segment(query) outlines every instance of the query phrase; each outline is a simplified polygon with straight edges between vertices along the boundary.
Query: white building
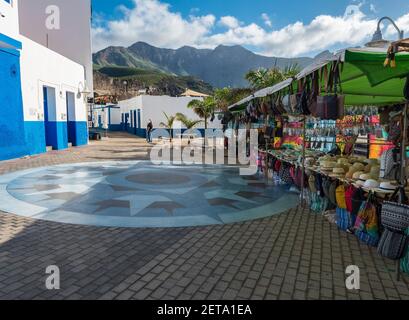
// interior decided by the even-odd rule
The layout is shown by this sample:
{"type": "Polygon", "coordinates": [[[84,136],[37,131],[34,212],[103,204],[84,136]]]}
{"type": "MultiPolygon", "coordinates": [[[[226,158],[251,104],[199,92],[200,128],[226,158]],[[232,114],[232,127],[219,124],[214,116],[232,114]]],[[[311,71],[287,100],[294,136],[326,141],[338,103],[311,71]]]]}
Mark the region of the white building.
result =
{"type": "MultiPolygon", "coordinates": [[[[148,121],[152,120],[154,128],[160,128],[160,123],[162,122],[166,123],[165,112],[168,116],[172,116],[178,113],[182,113],[192,120],[202,120],[195,114],[193,110],[187,107],[192,100],[200,100],[203,98],[187,97],[153,96],[148,95],[141,95],[128,100],[119,101],[118,105],[120,108],[120,119],[118,119],[118,114],[116,113],[109,123],[111,126],[120,123],[122,130],[141,136],[146,136],[146,129],[148,121]]],[[[220,129],[222,126],[219,120],[217,118],[212,122],[208,121],[208,128],[220,129]]],[[[174,125],[174,128],[186,129],[182,124],[177,121],[174,125]]],[[[195,129],[204,130],[204,122],[200,125],[195,129]]]]}
{"type": "Polygon", "coordinates": [[[86,92],[88,92],[87,83],[92,85],[91,40],[90,34],[91,12],[91,0],[35,0],[0,0],[0,81],[6,85],[0,87],[0,101],[7,103],[7,108],[0,108],[0,160],[45,152],[48,146],[54,149],[66,149],[69,143],[75,146],[84,145],[88,140],[86,92]]]}

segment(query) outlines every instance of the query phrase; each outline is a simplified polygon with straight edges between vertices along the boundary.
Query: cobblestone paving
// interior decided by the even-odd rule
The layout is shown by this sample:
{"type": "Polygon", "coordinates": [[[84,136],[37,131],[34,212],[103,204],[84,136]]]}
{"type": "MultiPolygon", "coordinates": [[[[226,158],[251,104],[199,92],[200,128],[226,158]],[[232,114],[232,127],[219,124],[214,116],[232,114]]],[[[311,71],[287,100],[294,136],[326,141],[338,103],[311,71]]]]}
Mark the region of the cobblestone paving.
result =
{"type": "MultiPolygon", "coordinates": [[[[156,229],[104,228],[70,225],[28,219],[0,212],[0,299],[250,299],[409,299],[409,277],[404,274],[398,283],[394,278],[394,263],[377,255],[376,250],[360,244],[354,236],[339,231],[322,217],[301,208],[297,208],[285,213],[265,219],[229,225],[192,228],[156,229]],[[361,273],[361,291],[348,291],[345,287],[345,267],[352,264],[359,265],[361,273]],[[58,265],[61,271],[61,289],[56,291],[45,290],[45,270],[48,265],[58,265]]],[[[4,162],[0,163],[0,173],[28,168],[55,164],[88,161],[125,159],[130,160],[147,158],[147,147],[143,140],[117,134],[109,141],[95,142],[86,147],[51,153],[32,158],[4,162]]]]}

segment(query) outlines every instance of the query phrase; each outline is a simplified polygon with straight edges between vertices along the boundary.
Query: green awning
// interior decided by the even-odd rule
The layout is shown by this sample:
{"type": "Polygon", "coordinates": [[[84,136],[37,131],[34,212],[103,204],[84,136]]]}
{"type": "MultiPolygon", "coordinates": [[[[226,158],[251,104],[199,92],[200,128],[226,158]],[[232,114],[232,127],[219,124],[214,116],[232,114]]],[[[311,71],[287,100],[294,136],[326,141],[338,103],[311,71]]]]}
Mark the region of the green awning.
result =
{"type": "MultiPolygon", "coordinates": [[[[314,72],[322,68],[329,68],[338,59],[342,62],[341,75],[342,90],[345,97],[345,104],[351,106],[357,106],[368,105],[381,106],[397,104],[405,102],[403,94],[403,90],[409,70],[409,53],[400,53],[396,54],[396,68],[384,67],[384,62],[387,56],[386,49],[357,48],[343,50],[332,57],[325,60],[317,61],[304,69],[295,78],[293,85],[295,90],[297,86],[297,81],[309,76],[314,72]]],[[[243,111],[246,107],[246,104],[251,100],[272,94],[280,90],[284,91],[288,91],[288,87],[291,83],[291,78],[275,86],[279,89],[275,92],[274,87],[264,89],[253,95],[246,98],[230,107],[230,111],[235,112],[243,111]]],[[[321,79],[322,87],[322,94],[325,94],[324,85],[324,79],[321,79]]]]}
{"type": "Polygon", "coordinates": [[[342,88],[345,95],[345,101],[346,105],[389,105],[404,102],[403,91],[407,75],[409,74],[409,54],[403,53],[396,55],[396,68],[384,67],[383,64],[387,56],[385,52],[379,52],[365,51],[362,49],[350,49],[345,51],[344,63],[341,75],[342,88]]]}

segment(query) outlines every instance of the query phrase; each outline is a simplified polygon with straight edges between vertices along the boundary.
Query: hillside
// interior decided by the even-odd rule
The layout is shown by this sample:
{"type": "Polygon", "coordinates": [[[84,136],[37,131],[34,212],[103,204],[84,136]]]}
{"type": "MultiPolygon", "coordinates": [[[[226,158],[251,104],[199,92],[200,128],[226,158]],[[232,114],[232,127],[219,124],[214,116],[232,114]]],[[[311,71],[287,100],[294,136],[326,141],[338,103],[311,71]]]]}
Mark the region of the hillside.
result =
{"type": "Polygon", "coordinates": [[[276,67],[283,68],[289,65],[297,64],[301,67],[308,65],[314,59],[310,58],[296,58],[292,59],[269,57],[258,55],[240,46],[219,46],[213,50],[205,49],[198,49],[186,46],[176,50],[158,48],[143,42],[138,42],[128,48],[122,47],[109,47],[93,55],[94,64],[97,68],[110,67],[117,67],[148,70],[155,74],[161,73],[176,76],[191,76],[200,79],[210,84],[214,87],[245,87],[249,85],[243,76],[251,69],[276,67]]]}

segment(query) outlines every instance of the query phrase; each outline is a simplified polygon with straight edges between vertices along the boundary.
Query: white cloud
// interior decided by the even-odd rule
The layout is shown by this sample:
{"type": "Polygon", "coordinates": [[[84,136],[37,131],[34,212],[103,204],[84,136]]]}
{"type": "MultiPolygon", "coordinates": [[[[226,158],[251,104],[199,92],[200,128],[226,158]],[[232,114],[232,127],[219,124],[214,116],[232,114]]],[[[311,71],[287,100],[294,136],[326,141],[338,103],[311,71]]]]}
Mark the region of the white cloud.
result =
{"type": "MultiPolygon", "coordinates": [[[[201,48],[213,48],[220,44],[253,46],[259,52],[268,55],[292,57],[296,56],[307,55],[330,48],[361,45],[369,40],[376,28],[377,20],[368,18],[360,9],[363,3],[347,7],[345,14],[340,16],[320,15],[308,23],[298,21],[276,30],[270,28],[266,29],[255,23],[243,24],[234,16],[224,16],[217,20],[214,15],[196,15],[192,13],[188,18],[184,18],[180,13],[172,12],[170,6],[157,0],[134,0],[134,8],[122,8],[123,18],[115,21],[110,21],[106,24],[97,24],[93,29],[94,50],[102,49],[110,45],[117,45],[128,46],[137,41],[144,41],[159,47],[178,48],[185,45],[189,45],[201,48]],[[226,29],[215,32],[216,23],[226,29]]],[[[397,19],[397,24],[409,33],[409,13],[397,19]]],[[[268,26],[269,17],[265,14],[263,22],[268,26]]],[[[384,34],[394,33],[389,26],[384,34]]]]}
{"type": "Polygon", "coordinates": [[[222,17],[221,17],[219,22],[221,25],[226,27],[230,29],[237,28],[239,27],[240,23],[235,17],[231,16],[224,16],[222,17]]]}
{"type": "MultiPolygon", "coordinates": [[[[396,24],[400,30],[404,31],[404,38],[409,37],[409,12],[396,20],[396,24]]],[[[386,27],[385,37],[391,39],[397,39],[397,32],[395,28],[394,28],[392,24],[389,24],[387,28],[386,27]]]]}
{"type": "Polygon", "coordinates": [[[373,13],[377,13],[377,10],[375,5],[371,3],[370,6],[370,11],[373,13]]]}
{"type": "Polygon", "coordinates": [[[93,42],[95,51],[102,49],[108,46],[115,45],[129,46],[137,41],[144,41],[151,44],[165,47],[174,48],[189,44],[193,45],[202,41],[210,32],[215,23],[216,19],[213,15],[196,16],[192,15],[187,19],[183,18],[180,13],[174,13],[170,11],[170,6],[157,0],[133,0],[135,5],[133,8],[123,10],[124,15],[122,19],[110,21],[104,26],[98,26],[93,28],[93,42]]]}
{"type": "Polygon", "coordinates": [[[272,28],[272,22],[268,14],[266,13],[262,13],[261,17],[264,22],[264,23],[267,27],[272,28]]]}

